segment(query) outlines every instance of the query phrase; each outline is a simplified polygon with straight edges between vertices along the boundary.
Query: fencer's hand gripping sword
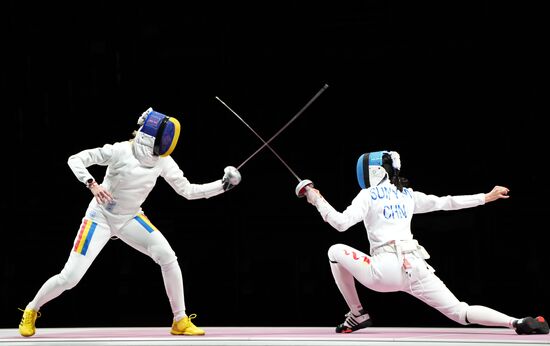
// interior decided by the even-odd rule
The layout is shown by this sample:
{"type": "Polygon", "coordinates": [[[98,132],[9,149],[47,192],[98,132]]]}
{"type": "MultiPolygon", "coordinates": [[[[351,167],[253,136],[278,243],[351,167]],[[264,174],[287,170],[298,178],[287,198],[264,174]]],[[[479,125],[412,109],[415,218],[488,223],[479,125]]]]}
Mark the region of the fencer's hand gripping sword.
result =
{"type": "Polygon", "coordinates": [[[219,101],[229,110],[263,142],[263,145],[259,148],[236,168],[239,169],[260,151],[265,147],[271,150],[271,151],[291,173],[298,181],[299,183],[296,188],[295,192],[298,197],[303,197],[305,194],[307,185],[313,187],[313,182],[307,179],[303,180],[299,177],[281,157],[269,144],[274,139],[283,131],[315,101],[328,87],[326,83],[302,109],[292,118],[276,133],[266,142],[251,126],[247,124],[241,116],[240,116],[224,102],[220,98],[216,96],[216,99],[219,101]]]}

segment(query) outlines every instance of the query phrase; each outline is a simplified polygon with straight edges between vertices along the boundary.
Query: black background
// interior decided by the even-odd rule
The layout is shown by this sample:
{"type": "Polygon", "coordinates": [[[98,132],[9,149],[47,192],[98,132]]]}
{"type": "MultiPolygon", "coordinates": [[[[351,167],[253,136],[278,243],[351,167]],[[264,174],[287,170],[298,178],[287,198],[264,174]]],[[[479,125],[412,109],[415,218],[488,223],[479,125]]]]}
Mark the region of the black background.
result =
{"type": "MultiPolygon", "coordinates": [[[[509,186],[511,198],[477,208],[414,216],[413,233],[431,254],[438,275],[460,300],[491,307],[515,317],[550,313],[548,299],[546,179],[547,127],[543,125],[546,64],[542,2],[461,1],[419,2],[358,1],[322,3],[282,2],[225,3],[201,2],[22,2],[4,1],[1,17],[6,35],[2,62],[2,132],[8,159],[2,160],[0,311],[0,327],[16,328],[23,309],[46,279],[62,270],[91,194],[74,176],[65,162],[70,155],[84,149],[129,139],[140,114],[149,107],[180,119],[182,134],[173,156],[191,182],[204,183],[221,178],[224,166],[243,163],[262,143],[214,97],[224,100],[267,140],[290,119],[327,83],[329,88],[271,144],[302,179],[310,178],[334,207],[342,212],[358,192],[354,163],[363,152],[387,149],[401,152],[403,174],[418,191],[439,195],[487,192],[495,185],[509,186]]],[[[143,207],[149,218],[165,234],[178,256],[183,273],[187,313],[198,313],[198,326],[335,326],[348,310],[333,281],[326,255],[331,244],[345,243],[368,252],[367,235],[361,223],[340,234],[322,221],[315,208],[293,194],[297,181],[267,149],[262,151],[240,169],[244,180],[237,188],[213,199],[189,201],[177,195],[161,178],[143,207]]],[[[78,286],[45,305],[37,327],[106,326],[169,326],[172,318],[158,265],[120,241],[110,241],[78,286]]],[[[376,326],[459,326],[436,311],[404,293],[378,293],[359,286],[358,291],[376,326]]],[[[100,180],[105,169],[92,166],[91,171],[100,180]]]]}

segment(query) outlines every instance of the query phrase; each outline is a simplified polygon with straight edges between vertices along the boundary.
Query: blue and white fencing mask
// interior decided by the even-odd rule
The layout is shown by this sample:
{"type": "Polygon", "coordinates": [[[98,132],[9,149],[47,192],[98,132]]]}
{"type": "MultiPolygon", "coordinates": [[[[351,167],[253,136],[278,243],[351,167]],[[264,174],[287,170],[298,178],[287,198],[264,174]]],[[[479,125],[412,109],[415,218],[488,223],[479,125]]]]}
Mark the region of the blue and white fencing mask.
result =
{"type": "Polygon", "coordinates": [[[399,154],[393,151],[378,151],[376,152],[371,152],[363,154],[358,158],[356,169],[358,182],[361,188],[364,189],[380,184],[385,179],[390,178],[397,174],[396,170],[399,171],[401,166],[399,154]]]}
{"type": "Polygon", "coordinates": [[[179,138],[180,130],[180,124],[178,120],[155,111],[151,107],[141,115],[138,121],[138,125],[141,125],[134,140],[134,152],[139,161],[144,164],[150,166],[154,164],[160,157],[164,157],[170,155],[173,151],[179,138]]]}

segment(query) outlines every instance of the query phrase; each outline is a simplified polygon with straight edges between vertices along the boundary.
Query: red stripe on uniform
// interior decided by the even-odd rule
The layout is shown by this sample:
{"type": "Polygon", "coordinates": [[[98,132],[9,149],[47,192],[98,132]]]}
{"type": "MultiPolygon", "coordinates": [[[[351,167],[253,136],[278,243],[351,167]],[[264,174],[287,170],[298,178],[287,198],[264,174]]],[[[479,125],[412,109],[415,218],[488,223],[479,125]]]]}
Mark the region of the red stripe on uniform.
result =
{"type": "Polygon", "coordinates": [[[87,224],[90,221],[88,220],[84,220],[79,231],[78,237],[76,242],[75,243],[74,251],[77,251],[79,245],[82,239],[82,237],[84,230],[85,229],[87,224]]]}

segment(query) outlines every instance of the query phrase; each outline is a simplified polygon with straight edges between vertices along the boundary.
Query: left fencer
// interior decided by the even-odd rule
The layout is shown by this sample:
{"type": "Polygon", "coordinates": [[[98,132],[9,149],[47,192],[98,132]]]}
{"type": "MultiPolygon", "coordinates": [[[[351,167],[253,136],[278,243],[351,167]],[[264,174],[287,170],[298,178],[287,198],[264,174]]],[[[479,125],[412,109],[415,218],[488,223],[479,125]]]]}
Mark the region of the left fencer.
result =
{"type": "Polygon", "coordinates": [[[94,196],[88,206],[63,269],[44,283],[31,302],[26,305],[19,327],[20,335],[29,337],[35,334],[35,322],[43,305],[77,285],[105,245],[112,237],[116,237],[137,250],[151,257],[160,267],[166,291],[173,315],[171,334],[178,335],[204,335],[205,331],[197,326],[191,321],[197,314],[187,315],[184,298],[184,288],[181,270],[175,253],[168,241],[146,216],[141,206],[155,185],[158,177],[162,177],[177,193],[187,199],[209,198],[220,194],[239,184],[241,180],[240,172],[234,166],[226,166],[222,179],[204,184],[190,183],[174,160],[170,155],[176,146],[180,131],[180,124],[176,118],[169,117],[150,108],[138,118],[139,129],[135,131],[133,139],[82,151],[69,157],[68,162],[69,167],[80,182],[84,183],[94,196]],[[106,166],[106,172],[102,182],[98,183],[86,168],[93,165],[106,166]]]}

